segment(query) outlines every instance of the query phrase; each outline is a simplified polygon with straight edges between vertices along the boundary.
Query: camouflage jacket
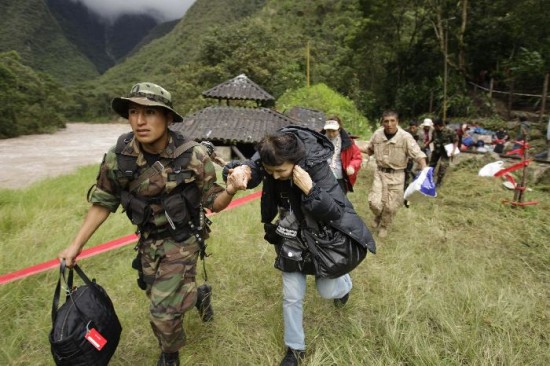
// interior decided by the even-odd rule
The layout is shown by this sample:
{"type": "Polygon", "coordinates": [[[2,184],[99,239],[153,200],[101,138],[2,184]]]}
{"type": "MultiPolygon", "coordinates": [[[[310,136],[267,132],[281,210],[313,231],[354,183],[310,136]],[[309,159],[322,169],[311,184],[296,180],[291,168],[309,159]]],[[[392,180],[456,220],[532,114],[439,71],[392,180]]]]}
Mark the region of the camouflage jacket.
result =
{"type": "MultiPolygon", "coordinates": [[[[108,209],[112,212],[116,211],[121,202],[121,193],[128,190],[127,185],[123,185],[117,175],[119,171],[116,150],[114,145],[105,155],[99,169],[96,185],[91,190],[89,196],[89,203],[100,205],[108,209]]],[[[183,183],[194,183],[198,189],[197,194],[201,195],[200,200],[204,208],[212,209],[213,203],[218,194],[225,190],[216,183],[216,175],[214,166],[203,146],[199,145],[192,148],[190,159],[185,170],[191,172],[183,183]]],[[[174,140],[175,132],[171,132],[168,145],[165,150],[160,153],[159,160],[163,162],[164,169],[159,173],[143,181],[133,192],[136,196],[151,200],[168,194],[178,185],[168,178],[175,173],[171,164],[175,159],[174,154],[176,147],[174,140]]],[[[139,174],[150,167],[137,141],[134,137],[125,147],[122,154],[136,157],[136,162],[139,174]]],[[[167,222],[166,216],[160,212],[162,206],[152,204],[153,213],[149,222],[157,227],[165,226],[167,222]]]]}
{"type": "Polygon", "coordinates": [[[434,151],[441,150],[439,151],[444,151],[444,146],[451,143],[458,143],[458,137],[455,131],[454,131],[446,127],[440,130],[434,129],[433,133],[432,140],[434,147],[434,151]]]}

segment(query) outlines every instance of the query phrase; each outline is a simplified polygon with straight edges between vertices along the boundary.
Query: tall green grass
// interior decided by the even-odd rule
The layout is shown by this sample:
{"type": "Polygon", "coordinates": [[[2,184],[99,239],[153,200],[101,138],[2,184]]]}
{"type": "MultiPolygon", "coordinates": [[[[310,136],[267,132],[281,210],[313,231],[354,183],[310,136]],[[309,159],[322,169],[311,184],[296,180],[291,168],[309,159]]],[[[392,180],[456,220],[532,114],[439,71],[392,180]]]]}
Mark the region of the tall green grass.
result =
{"type": "MultiPolygon", "coordinates": [[[[499,180],[478,177],[476,173],[483,162],[454,165],[436,198],[400,210],[388,237],[378,241],[378,254],[371,256],[352,273],[354,284],[349,303],[340,310],[316,294],[313,279],[309,278],[304,312],[308,365],[550,365],[550,299],[549,206],[547,194],[528,192],[529,199],[540,200],[537,206],[513,209],[500,203],[501,199],[512,198],[512,192],[503,189],[499,180]]],[[[274,248],[264,242],[259,217],[259,201],[212,216],[212,236],[208,243],[209,256],[206,261],[209,283],[213,286],[214,322],[202,324],[196,311],[188,312],[184,322],[189,342],[181,353],[182,365],[277,365],[283,354],[280,273],[273,268],[274,248]]],[[[95,167],[81,169],[77,174],[44,181],[24,190],[0,191],[0,212],[2,273],[54,258],[74,235],[87,208],[84,196],[97,171],[95,167]]],[[[50,307],[58,272],[52,271],[0,286],[2,345],[0,349],[0,365],[52,365],[47,335],[50,329],[50,307]]],[[[136,274],[129,266],[134,253],[131,245],[80,261],[83,269],[105,287],[112,298],[124,328],[120,344],[111,365],[154,365],[158,356],[158,347],[147,321],[147,300],[135,283],[136,274]]],[[[87,247],[133,232],[123,213],[115,213],[93,238],[87,247]]],[[[372,170],[361,170],[356,190],[350,197],[361,216],[368,222],[372,219],[366,200],[372,177],[372,170]]],[[[197,281],[203,282],[201,269],[197,281]]]]}

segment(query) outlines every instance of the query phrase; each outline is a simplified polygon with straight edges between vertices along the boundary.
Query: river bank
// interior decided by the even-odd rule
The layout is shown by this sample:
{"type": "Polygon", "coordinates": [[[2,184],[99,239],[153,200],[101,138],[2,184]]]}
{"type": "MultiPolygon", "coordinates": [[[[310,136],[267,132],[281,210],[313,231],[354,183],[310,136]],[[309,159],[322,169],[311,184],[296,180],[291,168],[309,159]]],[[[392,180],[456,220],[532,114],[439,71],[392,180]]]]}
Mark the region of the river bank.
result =
{"type": "Polygon", "coordinates": [[[27,187],[36,182],[43,179],[71,173],[81,166],[100,163],[105,152],[116,143],[117,138],[120,134],[130,131],[130,126],[126,123],[93,124],[89,123],[67,123],[66,128],[52,134],[29,135],[8,139],[0,140],[0,188],[11,189],[19,189],[27,187]]]}

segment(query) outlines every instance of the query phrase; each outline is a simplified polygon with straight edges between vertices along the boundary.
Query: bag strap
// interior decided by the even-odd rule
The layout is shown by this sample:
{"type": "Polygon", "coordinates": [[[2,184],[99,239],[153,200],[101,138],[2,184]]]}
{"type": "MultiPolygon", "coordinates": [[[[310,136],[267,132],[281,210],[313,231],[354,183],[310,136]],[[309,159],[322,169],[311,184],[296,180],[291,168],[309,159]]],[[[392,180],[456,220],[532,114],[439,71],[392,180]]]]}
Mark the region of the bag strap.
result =
{"type": "Polygon", "coordinates": [[[94,283],[89,279],[80,267],[76,264],[75,263],[74,269],[79,276],[84,282],[87,285],[95,289],[94,283]]]}
{"type": "Polygon", "coordinates": [[[319,227],[318,223],[311,214],[310,212],[305,209],[302,204],[300,207],[304,217],[306,227],[302,229],[302,240],[307,246],[310,252],[313,254],[314,258],[317,258],[319,255],[316,246],[312,241],[307,239],[306,235],[315,236],[319,231],[319,227]],[[309,231],[308,234],[305,234],[304,231],[309,231]]]}
{"type": "Polygon", "coordinates": [[[73,269],[75,270],[78,275],[84,282],[88,287],[89,290],[99,293],[99,291],[96,287],[94,283],[89,279],[80,267],[76,263],[69,271],[67,279],[65,276],[66,264],[64,260],[60,263],[60,272],[54,295],[52,307],[52,324],[54,323],[56,318],[59,305],[60,294],[61,288],[61,281],[62,277],[67,287],[67,296],[72,302],[79,315],[80,319],[86,324],[88,322],[85,318],[84,314],[78,307],[76,301],[72,298],[73,275],[73,269]]]}
{"type": "Polygon", "coordinates": [[[73,286],[73,273],[72,268],[69,272],[67,280],[65,277],[65,273],[66,265],[65,260],[62,260],[60,264],[60,271],[53,299],[51,317],[52,315],[52,323],[54,322],[56,317],[59,306],[60,295],[61,287],[61,281],[62,277],[66,285],[66,292],[68,297],[73,286]]]}
{"type": "Polygon", "coordinates": [[[56,317],[59,303],[61,284],[61,276],[64,275],[64,263],[65,265],[64,259],[61,264],[61,268],[54,294],[51,313],[52,321],[52,325],[55,321],[56,317]]]}

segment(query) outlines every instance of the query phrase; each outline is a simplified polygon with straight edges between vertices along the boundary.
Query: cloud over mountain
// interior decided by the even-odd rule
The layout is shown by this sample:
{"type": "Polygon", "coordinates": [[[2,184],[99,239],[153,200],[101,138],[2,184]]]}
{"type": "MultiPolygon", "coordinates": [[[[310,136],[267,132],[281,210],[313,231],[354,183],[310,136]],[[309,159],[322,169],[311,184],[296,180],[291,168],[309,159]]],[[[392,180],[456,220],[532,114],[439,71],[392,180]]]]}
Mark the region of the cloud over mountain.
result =
{"type": "Polygon", "coordinates": [[[195,0],[134,0],[130,1],[126,0],[69,0],[74,2],[78,2],[84,5],[92,11],[111,21],[124,14],[141,14],[146,13],[156,18],[161,21],[167,21],[181,18],[189,7],[193,4],[195,0]]]}

